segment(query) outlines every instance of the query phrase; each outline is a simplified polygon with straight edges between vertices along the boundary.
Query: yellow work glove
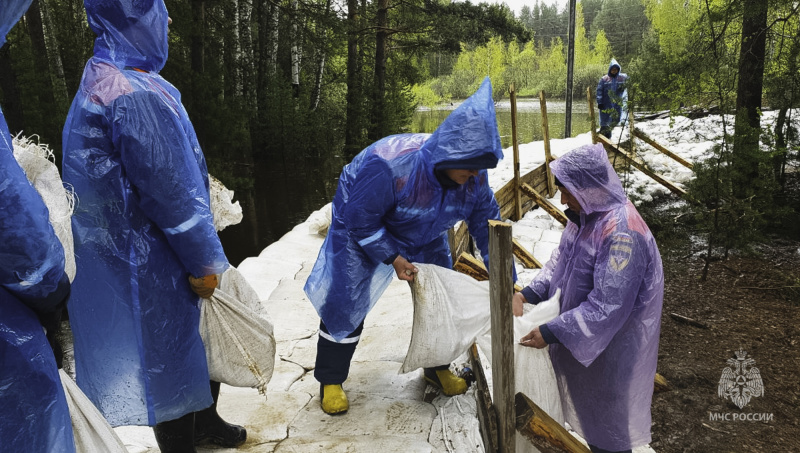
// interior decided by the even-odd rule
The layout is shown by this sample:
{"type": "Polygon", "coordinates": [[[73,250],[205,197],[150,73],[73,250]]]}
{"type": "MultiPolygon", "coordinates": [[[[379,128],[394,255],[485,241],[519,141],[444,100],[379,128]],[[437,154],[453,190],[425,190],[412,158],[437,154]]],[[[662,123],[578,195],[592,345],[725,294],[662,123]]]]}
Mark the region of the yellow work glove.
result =
{"type": "Polygon", "coordinates": [[[188,277],[191,288],[196,294],[202,298],[210,298],[213,294],[218,284],[218,278],[216,274],[213,274],[199,278],[196,278],[190,275],[188,277]]]}

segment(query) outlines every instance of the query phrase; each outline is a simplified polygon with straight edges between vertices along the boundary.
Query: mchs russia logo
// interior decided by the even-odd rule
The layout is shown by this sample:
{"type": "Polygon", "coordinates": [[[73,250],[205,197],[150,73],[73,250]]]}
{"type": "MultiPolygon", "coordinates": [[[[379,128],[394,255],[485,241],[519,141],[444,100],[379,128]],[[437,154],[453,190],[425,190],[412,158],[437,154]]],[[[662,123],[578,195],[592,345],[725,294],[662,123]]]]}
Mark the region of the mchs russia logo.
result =
{"type": "Polygon", "coordinates": [[[747,353],[741,349],[735,352],[736,358],[730,358],[726,361],[729,366],[724,368],[718,386],[718,397],[725,399],[730,399],[735,405],[741,409],[750,402],[751,398],[756,397],[764,396],[764,385],[758,368],[755,367],[755,360],[751,358],[746,358],[747,353]]]}

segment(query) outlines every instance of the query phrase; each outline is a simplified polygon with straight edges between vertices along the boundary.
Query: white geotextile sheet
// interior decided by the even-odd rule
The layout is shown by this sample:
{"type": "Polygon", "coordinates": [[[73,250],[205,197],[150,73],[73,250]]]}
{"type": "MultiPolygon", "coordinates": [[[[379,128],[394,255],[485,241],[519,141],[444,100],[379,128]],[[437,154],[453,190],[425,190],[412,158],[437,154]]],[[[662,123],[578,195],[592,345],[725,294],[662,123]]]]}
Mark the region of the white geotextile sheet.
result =
{"type": "Polygon", "coordinates": [[[201,305],[200,333],[205,346],[210,379],[238,387],[250,387],[258,389],[262,395],[266,395],[266,387],[273,374],[276,348],[273,326],[255,291],[237,269],[230,267],[221,277],[219,285],[210,299],[203,299],[201,305]]]}
{"type": "Polygon", "coordinates": [[[53,153],[46,145],[35,143],[29,138],[19,135],[13,139],[14,156],[26,174],[27,178],[40,195],[48,209],[50,222],[63,247],[65,256],[65,270],[70,281],[74,279],[76,268],[74,254],[74,245],[71,226],[71,216],[73,212],[74,200],[74,194],[69,190],[65,189],[54,160],[53,153]]]}
{"type": "Polygon", "coordinates": [[[127,453],[127,449],[122,441],[104,417],[77,385],[67,374],[64,370],[60,368],[59,373],[64,390],[68,405],[72,424],[76,451],[80,453],[89,452],[120,453],[127,453]]]}
{"type": "Polygon", "coordinates": [[[469,276],[436,265],[413,263],[419,269],[411,285],[414,308],[414,315],[411,340],[407,354],[401,368],[400,373],[407,373],[419,368],[432,367],[449,364],[460,356],[474,343],[476,338],[490,329],[489,290],[489,282],[480,282],[469,276]]]}

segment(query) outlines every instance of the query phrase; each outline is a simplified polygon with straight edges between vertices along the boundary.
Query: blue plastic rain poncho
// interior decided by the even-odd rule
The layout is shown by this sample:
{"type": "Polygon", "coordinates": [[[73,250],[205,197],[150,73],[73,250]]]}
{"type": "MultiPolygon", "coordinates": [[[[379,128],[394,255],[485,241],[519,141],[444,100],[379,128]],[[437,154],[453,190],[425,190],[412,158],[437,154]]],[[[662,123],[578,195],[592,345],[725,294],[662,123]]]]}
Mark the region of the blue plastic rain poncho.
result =
{"type": "Polygon", "coordinates": [[[167,12],[162,0],[85,0],[90,27],[97,35],[93,56],[86,65],[78,93],[73,102],[64,128],[64,181],[73,185],[79,201],[72,219],[77,270],[69,309],[75,340],[77,383],[113,425],[154,425],[212,405],[204,347],[198,332],[200,299],[189,289],[188,274],[199,277],[222,272],[229,266],[212,221],[206,163],[178,91],[158,74],[167,58],[167,12]]]}
{"type": "MultiPolygon", "coordinates": [[[[69,412],[54,356],[37,315],[44,315],[56,307],[68,294],[69,282],[64,271],[65,260],[63,249],[49,221],[48,211],[40,195],[30,184],[24,172],[13,156],[13,143],[3,114],[0,110],[0,406],[3,412],[0,424],[0,450],[9,451],[75,452],[75,448],[69,412]]],[[[0,47],[5,41],[6,34],[28,8],[32,0],[3,0],[0,10],[0,47]]]]}
{"type": "Polygon", "coordinates": [[[489,79],[487,77],[477,92],[451,113],[433,134],[401,134],[382,139],[362,151],[342,171],[332,207],[332,223],[317,260],[304,289],[333,338],[339,341],[357,328],[391,281],[394,269],[390,263],[399,254],[411,262],[429,263],[451,268],[452,264],[447,238],[447,230],[465,219],[488,266],[488,220],[501,218],[485,169],[464,184],[443,188],[433,169],[438,166],[459,167],[458,161],[484,161],[482,168],[494,168],[502,155],[489,79]]]}
{"type": "Polygon", "coordinates": [[[539,301],[553,296],[558,287],[562,290],[560,315],[546,326],[561,344],[550,344],[550,353],[560,390],[566,421],[591,444],[612,451],[626,450],[650,442],[651,403],[657,359],[664,280],[659,252],[651,232],[627,197],[601,145],[589,145],[570,152],[551,163],[552,172],[575,197],[582,207],[578,223],[568,222],[559,246],[543,269],[529,285],[539,301]]]}
{"type": "Polygon", "coordinates": [[[601,127],[611,126],[619,123],[625,125],[628,115],[627,107],[628,95],[626,85],[628,75],[621,72],[621,67],[615,59],[612,59],[609,65],[608,73],[600,78],[596,90],[596,99],[598,107],[600,111],[600,123],[601,127]],[[615,78],[611,74],[611,69],[615,67],[620,71],[615,78]]]}

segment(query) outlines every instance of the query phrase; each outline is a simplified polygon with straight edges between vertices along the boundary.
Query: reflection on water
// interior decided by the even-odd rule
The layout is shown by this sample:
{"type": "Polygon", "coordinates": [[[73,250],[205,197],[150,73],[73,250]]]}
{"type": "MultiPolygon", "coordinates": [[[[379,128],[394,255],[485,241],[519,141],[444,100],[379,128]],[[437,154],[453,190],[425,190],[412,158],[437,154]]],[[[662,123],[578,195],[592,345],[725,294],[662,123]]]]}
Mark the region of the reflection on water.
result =
{"type": "MultiPolygon", "coordinates": [[[[247,257],[256,256],[271,243],[277,240],[299,223],[305,221],[310,214],[330,202],[335,192],[339,174],[346,163],[339,156],[326,159],[302,158],[257,164],[254,171],[255,179],[253,189],[235,190],[235,198],[242,206],[244,217],[240,224],[228,227],[219,234],[229,261],[236,266],[247,257]]],[[[538,99],[517,99],[517,119],[518,143],[526,143],[542,139],[542,123],[538,99]]],[[[419,111],[414,114],[410,130],[414,132],[433,132],[458,103],[454,105],[432,110],[419,111]]],[[[511,146],[511,117],[509,100],[496,103],[496,110],[502,146],[506,148],[511,146]]],[[[547,103],[550,138],[562,138],[564,129],[564,102],[547,103]]],[[[586,109],[580,110],[581,104],[574,104],[572,134],[577,135],[589,131],[590,121],[586,109]]]]}

